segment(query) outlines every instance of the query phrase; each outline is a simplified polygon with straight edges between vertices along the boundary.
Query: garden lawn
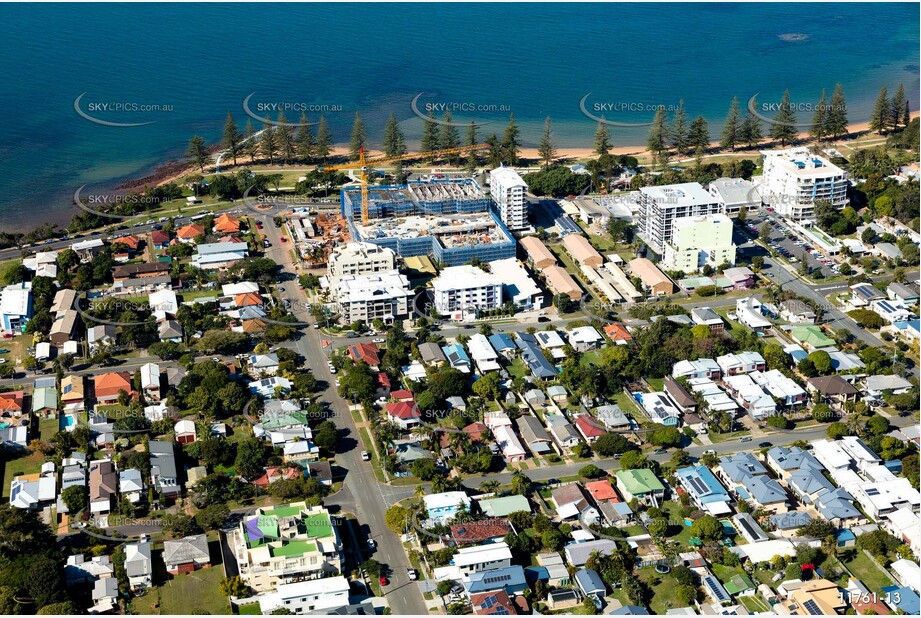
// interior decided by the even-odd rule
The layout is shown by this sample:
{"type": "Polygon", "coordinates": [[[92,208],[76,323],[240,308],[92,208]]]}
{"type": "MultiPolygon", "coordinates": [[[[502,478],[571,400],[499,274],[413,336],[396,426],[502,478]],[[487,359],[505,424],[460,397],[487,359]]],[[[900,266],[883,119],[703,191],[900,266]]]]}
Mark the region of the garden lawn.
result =
{"type": "Polygon", "coordinates": [[[683,607],[684,603],[679,602],[673,594],[679,583],[670,575],[661,575],[656,573],[653,567],[646,567],[636,571],[638,578],[648,585],[652,593],[649,606],[653,614],[664,615],[667,610],[677,607],[683,607]],[[652,582],[658,579],[659,583],[653,586],[652,582]]]}
{"type": "Polygon", "coordinates": [[[894,584],[887,574],[880,569],[864,551],[858,550],[856,556],[852,561],[843,563],[851,573],[865,584],[871,593],[881,594],[881,588],[894,584]]]}
{"type": "Polygon", "coordinates": [[[158,589],[160,597],[160,613],[164,615],[176,615],[194,613],[201,613],[194,610],[202,610],[213,615],[218,614],[225,615],[231,613],[229,599],[220,592],[219,585],[224,576],[222,566],[213,566],[187,574],[175,576],[166,582],[158,589]]]}

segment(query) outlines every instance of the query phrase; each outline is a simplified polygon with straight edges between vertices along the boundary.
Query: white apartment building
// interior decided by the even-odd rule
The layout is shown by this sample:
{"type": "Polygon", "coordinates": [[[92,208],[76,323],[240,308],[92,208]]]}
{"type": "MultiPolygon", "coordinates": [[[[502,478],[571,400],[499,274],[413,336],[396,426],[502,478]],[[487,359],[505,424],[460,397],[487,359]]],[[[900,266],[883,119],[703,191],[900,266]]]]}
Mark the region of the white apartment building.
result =
{"type": "Polygon", "coordinates": [[[664,264],[667,269],[683,271],[687,273],[698,271],[706,265],[715,266],[725,263],[735,264],[736,248],[732,241],[733,224],[726,214],[715,214],[678,218],[673,221],[673,239],[664,246],[664,264]]]}
{"type": "Polygon", "coordinates": [[[338,534],[337,526],[323,506],[309,507],[303,502],[258,509],[253,516],[244,517],[234,531],[228,534],[228,543],[237,561],[241,578],[258,593],[276,591],[285,585],[308,580],[321,580],[339,575],[342,567],[342,542],[338,534]]]}
{"type": "Polygon", "coordinates": [[[848,204],[847,189],[849,183],[847,173],[824,157],[810,153],[808,149],[800,147],[781,150],[768,150],[760,152],[764,158],[761,191],[763,203],[774,209],[778,214],[796,220],[813,218],[815,201],[824,200],[830,201],[839,210],[848,204]]]}
{"type": "Polygon", "coordinates": [[[520,175],[514,169],[503,167],[490,171],[490,194],[498,209],[500,220],[511,230],[520,230],[528,228],[528,206],[526,197],[527,185],[520,175]]]}
{"type": "Polygon", "coordinates": [[[397,268],[396,253],[391,249],[370,243],[350,242],[345,244],[336,246],[328,259],[328,270],[327,274],[331,287],[342,277],[348,275],[360,275],[371,274],[389,271],[397,268]]]}
{"type": "Polygon", "coordinates": [[[440,314],[454,320],[474,319],[480,312],[498,308],[502,303],[503,280],[498,276],[471,265],[463,265],[444,268],[439,277],[432,282],[435,307],[440,314]]]}
{"type": "Polygon", "coordinates": [[[512,302],[516,308],[527,311],[543,308],[543,292],[522,264],[515,257],[489,262],[491,272],[501,280],[503,285],[503,298],[507,301],[512,302]]]}
{"type": "Polygon", "coordinates": [[[342,319],[347,324],[361,319],[367,323],[379,318],[386,322],[390,322],[407,317],[409,313],[412,294],[407,278],[396,270],[390,270],[371,274],[353,275],[344,275],[339,278],[333,291],[335,302],[342,319]]]}
{"type": "Polygon", "coordinates": [[[721,178],[709,183],[708,190],[710,195],[714,197],[721,206],[721,213],[731,216],[737,215],[744,206],[749,210],[760,208],[762,203],[759,189],[750,181],[740,178],[721,178]]]}
{"type": "Polygon", "coordinates": [[[682,184],[642,187],[639,192],[639,215],[637,220],[638,232],[651,248],[661,255],[664,251],[665,245],[673,241],[675,219],[720,213],[722,207],[719,201],[711,195],[698,183],[684,183],[682,184]]]}
{"type": "Polygon", "coordinates": [[[267,615],[272,613],[275,609],[285,608],[292,614],[308,614],[325,610],[331,610],[349,605],[349,582],[344,576],[325,577],[325,578],[280,585],[275,592],[257,596],[262,614],[267,615]]]}

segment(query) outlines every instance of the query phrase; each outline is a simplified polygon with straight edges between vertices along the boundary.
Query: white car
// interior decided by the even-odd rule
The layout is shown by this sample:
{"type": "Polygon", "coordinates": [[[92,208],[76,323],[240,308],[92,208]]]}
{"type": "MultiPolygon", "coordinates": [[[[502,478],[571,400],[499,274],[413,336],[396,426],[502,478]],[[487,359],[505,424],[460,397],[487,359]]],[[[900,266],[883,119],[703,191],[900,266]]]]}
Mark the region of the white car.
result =
{"type": "Polygon", "coordinates": [[[386,338],[376,338],[371,341],[374,343],[384,343],[386,342],[386,338]]]}
{"type": "Polygon", "coordinates": [[[361,457],[363,461],[369,461],[370,459],[370,455],[368,451],[362,451],[361,453],[361,457]]]}

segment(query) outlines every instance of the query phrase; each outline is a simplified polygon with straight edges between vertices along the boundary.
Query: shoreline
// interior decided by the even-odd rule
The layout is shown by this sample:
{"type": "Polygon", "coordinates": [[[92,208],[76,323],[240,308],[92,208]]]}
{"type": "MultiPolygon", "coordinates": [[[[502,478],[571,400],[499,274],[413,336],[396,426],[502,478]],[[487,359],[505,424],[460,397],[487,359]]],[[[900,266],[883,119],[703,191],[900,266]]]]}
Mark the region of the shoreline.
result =
{"type": "MultiPolygon", "coordinates": [[[[182,179],[193,174],[202,174],[195,165],[181,159],[171,159],[158,163],[152,164],[146,174],[121,180],[109,190],[115,194],[124,194],[173,183],[179,184],[182,179]]],[[[752,148],[744,147],[731,152],[720,147],[719,140],[712,140],[704,158],[721,157],[758,157],[760,149],[781,147],[768,140],[752,148]]],[[[592,147],[559,147],[554,162],[561,164],[569,164],[597,157],[592,147]]],[[[65,229],[79,209],[71,202],[68,215],[62,208],[60,224],[48,220],[30,225],[12,233],[28,234],[50,223],[65,229]]],[[[848,132],[836,140],[827,142],[829,146],[843,140],[849,140],[864,136],[870,132],[869,121],[848,124],[848,132]]],[[[610,154],[616,156],[625,155],[640,158],[650,154],[645,145],[623,145],[610,148],[610,154]]],[[[540,160],[537,147],[521,147],[519,151],[522,167],[539,164],[540,160]]],[[[331,160],[348,158],[349,150],[347,145],[338,144],[331,147],[331,160]]],[[[271,168],[268,164],[256,163],[261,168],[283,171],[295,167],[314,168],[316,164],[300,164],[296,166],[285,166],[277,165],[271,168]]],[[[221,174],[255,165],[250,162],[242,162],[235,166],[231,164],[222,166],[221,174]]],[[[802,145],[811,142],[809,131],[800,131],[795,139],[802,145]]],[[[671,163],[681,163],[694,160],[692,154],[672,157],[671,163]]],[[[215,174],[215,168],[213,164],[206,166],[204,175],[215,174]]],[[[380,150],[370,149],[370,157],[384,156],[380,150]]],[[[921,112],[915,111],[910,114],[912,120],[918,118],[921,112]]],[[[218,146],[212,146],[212,154],[219,151],[218,146]]],[[[887,136],[878,136],[883,140],[887,136]]]]}
{"type": "MultiPolygon", "coordinates": [[[[121,182],[115,190],[125,190],[150,186],[160,186],[173,182],[177,182],[188,175],[201,172],[195,169],[193,165],[176,160],[170,160],[155,167],[152,173],[143,178],[121,182]]],[[[743,147],[733,151],[724,151],[720,146],[720,140],[712,140],[704,157],[727,156],[741,157],[746,156],[759,156],[759,151],[764,148],[780,148],[768,140],[751,148],[743,147]]],[[[554,161],[558,163],[590,159],[597,157],[593,147],[559,147],[554,161]]],[[[623,155],[639,157],[650,155],[645,145],[624,145],[612,147],[609,154],[616,156],[623,155]]],[[[868,121],[849,124],[846,133],[833,142],[860,137],[870,132],[868,121]]],[[[518,154],[522,160],[539,162],[538,147],[521,147],[518,154]]],[[[332,147],[330,159],[347,158],[349,153],[348,145],[338,144],[332,147]]],[[[795,138],[800,142],[810,142],[810,131],[800,131],[795,138]]],[[[223,166],[222,172],[245,167],[247,163],[240,163],[235,168],[232,164],[223,166]]],[[[369,149],[368,153],[372,158],[384,156],[381,150],[369,149]]],[[[206,167],[205,175],[216,173],[213,164],[206,167]]],[[[690,160],[694,155],[683,155],[684,159],[676,158],[675,162],[690,160]]],[[[911,119],[918,118],[921,112],[911,112],[911,119]]],[[[296,167],[318,167],[314,164],[301,164],[296,167]]],[[[280,171],[286,170],[286,166],[274,166],[280,171]]],[[[268,164],[256,163],[259,165],[268,168],[268,164]]],[[[885,139],[886,135],[879,138],[885,139]]]]}

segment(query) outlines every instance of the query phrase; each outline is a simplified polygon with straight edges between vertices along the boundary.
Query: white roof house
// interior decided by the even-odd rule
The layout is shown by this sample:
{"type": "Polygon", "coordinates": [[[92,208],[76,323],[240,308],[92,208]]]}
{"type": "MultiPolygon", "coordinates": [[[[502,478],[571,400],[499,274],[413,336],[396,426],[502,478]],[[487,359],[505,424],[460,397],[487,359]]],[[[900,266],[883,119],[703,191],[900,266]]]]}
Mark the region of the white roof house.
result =
{"type": "Polygon", "coordinates": [[[55,476],[45,476],[33,481],[20,480],[21,477],[14,477],[10,486],[10,505],[18,508],[31,509],[37,508],[41,503],[54,501],[57,494],[57,480],[55,476]]]}
{"type": "Polygon", "coordinates": [[[895,574],[899,582],[915,591],[917,593],[921,594],[921,567],[915,560],[900,559],[891,563],[890,568],[895,574]]]}
{"type": "Polygon", "coordinates": [[[756,371],[749,374],[749,377],[776,399],[782,401],[784,405],[795,405],[803,403],[807,400],[807,392],[793,380],[784,375],[778,370],[774,369],[766,372],[756,371]]]}
{"type": "Polygon", "coordinates": [[[543,305],[543,292],[522,264],[515,257],[489,262],[491,272],[502,281],[504,299],[513,303],[516,307],[526,310],[540,309],[543,305]]]}
{"type": "Polygon", "coordinates": [[[513,429],[510,425],[502,425],[496,427],[492,430],[494,438],[501,451],[506,462],[518,461],[523,460],[526,454],[525,450],[513,429]]]}
{"type": "Polygon", "coordinates": [[[573,329],[567,332],[568,339],[573,348],[577,350],[587,350],[597,348],[603,341],[602,336],[598,333],[596,329],[591,326],[582,326],[573,329]]]}
{"type": "Polygon", "coordinates": [[[756,370],[765,368],[765,361],[761,354],[753,351],[744,351],[737,353],[732,353],[717,357],[716,361],[723,373],[730,375],[740,373],[748,373],[756,370]]]}
{"type": "Polygon", "coordinates": [[[247,293],[259,293],[259,285],[254,282],[247,281],[245,282],[231,283],[222,285],[222,296],[234,296],[247,293]]]}
{"type": "Polygon", "coordinates": [[[703,397],[710,410],[717,411],[731,412],[737,410],[738,406],[733,399],[712,380],[708,378],[693,378],[688,381],[692,389],[703,397]]]}
{"type": "Polygon", "coordinates": [[[764,391],[748,374],[725,376],[724,381],[730,389],[739,404],[749,412],[753,418],[760,419],[776,413],[776,404],[773,398],[764,391]]]}
{"type": "Polygon", "coordinates": [[[175,316],[178,311],[178,302],[176,293],[173,290],[168,289],[150,292],[148,299],[151,311],[158,321],[165,319],[167,315],[175,316]]]}
{"type": "Polygon", "coordinates": [[[454,565],[466,573],[490,570],[510,565],[512,554],[508,545],[502,542],[467,547],[463,547],[454,555],[453,560],[454,565]]]}
{"type": "Polygon", "coordinates": [[[469,353],[480,372],[483,373],[500,369],[500,365],[497,361],[498,355],[490,343],[487,337],[478,333],[470,336],[467,346],[469,353]]]}
{"type": "Polygon", "coordinates": [[[736,310],[737,320],[744,325],[754,330],[763,330],[771,327],[772,323],[764,317],[761,311],[761,302],[756,298],[750,297],[737,299],[736,304],[736,310]]]}
{"type": "Polygon", "coordinates": [[[196,254],[192,256],[192,263],[197,267],[204,269],[213,269],[226,267],[249,256],[246,243],[210,243],[198,245],[196,254]]]}
{"type": "Polygon", "coordinates": [[[293,583],[279,585],[274,592],[258,595],[261,614],[268,615],[278,608],[284,608],[295,614],[308,614],[330,610],[349,605],[349,582],[344,576],[335,576],[293,583]]]}
{"type": "Polygon", "coordinates": [[[160,389],[160,369],[158,365],[153,363],[147,363],[140,368],[142,390],[160,389]]]}
{"type": "Polygon", "coordinates": [[[700,358],[695,360],[681,360],[674,364],[672,371],[672,377],[676,378],[683,377],[691,379],[696,378],[717,378],[721,376],[722,371],[719,365],[715,360],[708,358],[700,358]]]}

